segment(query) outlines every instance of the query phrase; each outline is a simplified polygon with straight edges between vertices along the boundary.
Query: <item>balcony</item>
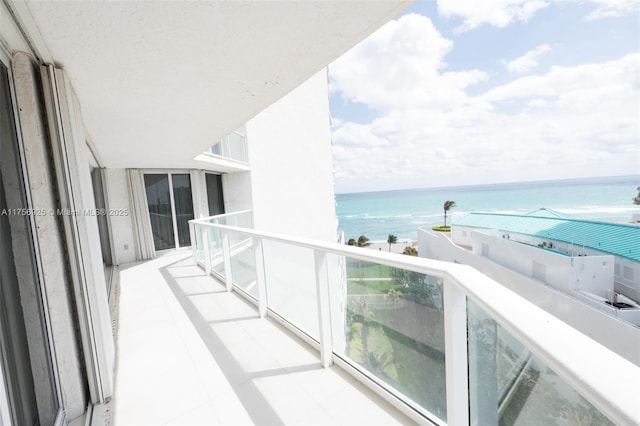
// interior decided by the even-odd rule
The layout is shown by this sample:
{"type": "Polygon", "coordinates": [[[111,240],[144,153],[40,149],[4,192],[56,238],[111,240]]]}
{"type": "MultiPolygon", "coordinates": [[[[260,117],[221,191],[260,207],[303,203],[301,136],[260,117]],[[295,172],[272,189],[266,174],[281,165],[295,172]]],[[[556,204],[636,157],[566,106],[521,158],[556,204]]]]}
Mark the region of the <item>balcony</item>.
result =
{"type": "Polygon", "coordinates": [[[246,171],[250,170],[249,165],[247,149],[247,140],[245,127],[244,126],[229,134],[212,146],[205,152],[196,156],[196,160],[208,163],[216,166],[219,170],[228,172],[237,171],[246,171]]]}
{"type": "Polygon", "coordinates": [[[581,424],[586,418],[599,424],[636,424],[640,414],[632,384],[640,380],[638,368],[473,269],[459,265],[294,238],[252,230],[250,211],[191,221],[192,253],[180,251],[121,270],[117,378],[113,408],[116,424],[142,423],[377,424],[414,422],[440,424],[550,423],[581,424]]]}
{"type": "Polygon", "coordinates": [[[170,252],[152,261],[133,264],[120,270],[118,326],[118,354],[115,396],[111,403],[114,424],[130,425],[187,424],[408,424],[410,420],[338,367],[322,368],[317,352],[271,319],[260,319],[253,305],[235,293],[228,293],[224,286],[194,265],[189,251],[170,252]]]}

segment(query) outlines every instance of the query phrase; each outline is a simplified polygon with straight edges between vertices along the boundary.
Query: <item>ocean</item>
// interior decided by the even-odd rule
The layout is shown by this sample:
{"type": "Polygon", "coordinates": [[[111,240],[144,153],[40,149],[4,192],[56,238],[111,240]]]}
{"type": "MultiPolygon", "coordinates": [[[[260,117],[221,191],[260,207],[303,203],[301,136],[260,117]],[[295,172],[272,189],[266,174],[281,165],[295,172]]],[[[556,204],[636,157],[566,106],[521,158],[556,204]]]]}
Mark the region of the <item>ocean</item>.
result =
{"type": "Polygon", "coordinates": [[[336,194],[336,211],[339,223],[339,231],[344,231],[346,240],[364,235],[373,241],[386,241],[389,234],[394,234],[401,240],[413,240],[417,238],[417,228],[443,225],[443,203],[448,200],[456,201],[456,206],[447,213],[447,224],[470,212],[485,212],[522,214],[545,207],[573,218],[615,222],[629,222],[634,218],[639,221],[640,206],[634,205],[632,200],[638,193],[636,188],[640,185],[640,175],[627,176],[607,177],[465,186],[430,188],[345,194],[336,194]]]}

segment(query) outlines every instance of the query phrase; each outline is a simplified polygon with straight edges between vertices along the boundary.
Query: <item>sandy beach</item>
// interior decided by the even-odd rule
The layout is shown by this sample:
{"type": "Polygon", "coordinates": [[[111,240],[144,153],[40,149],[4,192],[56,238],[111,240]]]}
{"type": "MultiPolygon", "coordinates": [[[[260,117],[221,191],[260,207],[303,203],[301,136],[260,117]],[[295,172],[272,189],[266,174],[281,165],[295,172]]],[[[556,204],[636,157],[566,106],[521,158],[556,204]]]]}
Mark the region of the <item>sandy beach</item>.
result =
{"type": "MultiPolygon", "coordinates": [[[[417,249],[417,241],[413,240],[405,239],[398,239],[397,243],[391,245],[391,253],[402,253],[406,246],[412,246],[417,249]]],[[[385,241],[370,241],[372,244],[364,248],[376,250],[387,252],[389,251],[389,244],[385,241]]]]}

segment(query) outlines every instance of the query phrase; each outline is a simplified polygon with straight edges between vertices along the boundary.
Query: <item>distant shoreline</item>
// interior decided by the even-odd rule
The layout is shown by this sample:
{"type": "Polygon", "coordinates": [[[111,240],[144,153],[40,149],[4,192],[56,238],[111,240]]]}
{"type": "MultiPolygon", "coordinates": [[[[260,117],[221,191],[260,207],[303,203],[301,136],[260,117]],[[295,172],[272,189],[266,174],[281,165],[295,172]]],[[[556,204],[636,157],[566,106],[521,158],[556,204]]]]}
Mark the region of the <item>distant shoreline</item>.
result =
{"type": "Polygon", "coordinates": [[[601,176],[570,178],[564,178],[544,180],[522,181],[494,182],[475,184],[465,184],[446,186],[420,187],[398,188],[356,191],[335,192],[336,196],[364,195],[369,194],[395,192],[430,191],[437,192],[453,190],[471,190],[497,188],[501,189],[503,188],[525,186],[536,186],[548,184],[566,184],[595,183],[610,180],[616,181],[621,180],[635,180],[640,184],[640,175],[635,174],[629,175],[601,176]]]}
{"type": "MultiPolygon", "coordinates": [[[[411,246],[417,249],[417,241],[409,239],[398,239],[397,243],[391,245],[391,252],[401,254],[407,246],[411,246]]],[[[369,246],[363,247],[372,250],[376,250],[380,251],[389,252],[389,245],[386,241],[382,240],[378,240],[374,241],[370,241],[371,244],[369,246]]]]}

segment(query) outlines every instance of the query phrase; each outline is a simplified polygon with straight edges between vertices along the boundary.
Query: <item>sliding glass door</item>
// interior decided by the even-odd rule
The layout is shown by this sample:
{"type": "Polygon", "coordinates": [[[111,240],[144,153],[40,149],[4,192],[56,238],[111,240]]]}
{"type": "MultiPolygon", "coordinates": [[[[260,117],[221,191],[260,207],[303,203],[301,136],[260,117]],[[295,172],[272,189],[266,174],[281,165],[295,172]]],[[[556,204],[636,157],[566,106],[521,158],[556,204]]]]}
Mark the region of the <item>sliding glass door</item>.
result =
{"type": "Polygon", "coordinates": [[[185,173],[155,173],[144,175],[146,195],[155,247],[156,250],[172,249],[191,245],[188,221],[194,219],[194,211],[193,206],[190,175],[185,173]]]}
{"type": "Polygon", "coordinates": [[[178,247],[191,246],[188,222],[194,218],[194,214],[190,176],[189,174],[174,174],[170,175],[172,184],[175,216],[175,224],[178,243],[178,247]]]}
{"type": "Polygon", "coordinates": [[[173,225],[172,207],[169,184],[169,174],[148,174],[144,176],[147,201],[155,248],[157,250],[162,250],[171,248],[175,248],[175,235],[173,225]]]}
{"type": "Polygon", "coordinates": [[[217,174],[205,173],[206,184],[208,205],[208,210],[209,216],[225,214],[222,182],[222,176],[217,174]]]}
{"type": "Polygon", "coordinates": [[[45,315],[45,309],[37,268],[37,260],[31,232],[35,229],[29,215],[30,211],[21,168],[21,156],[13,114],[9,69],[5,66],[0,45],[0,425],[42,425],[53,424],[59,409],[59,403],[45,315]]]}

